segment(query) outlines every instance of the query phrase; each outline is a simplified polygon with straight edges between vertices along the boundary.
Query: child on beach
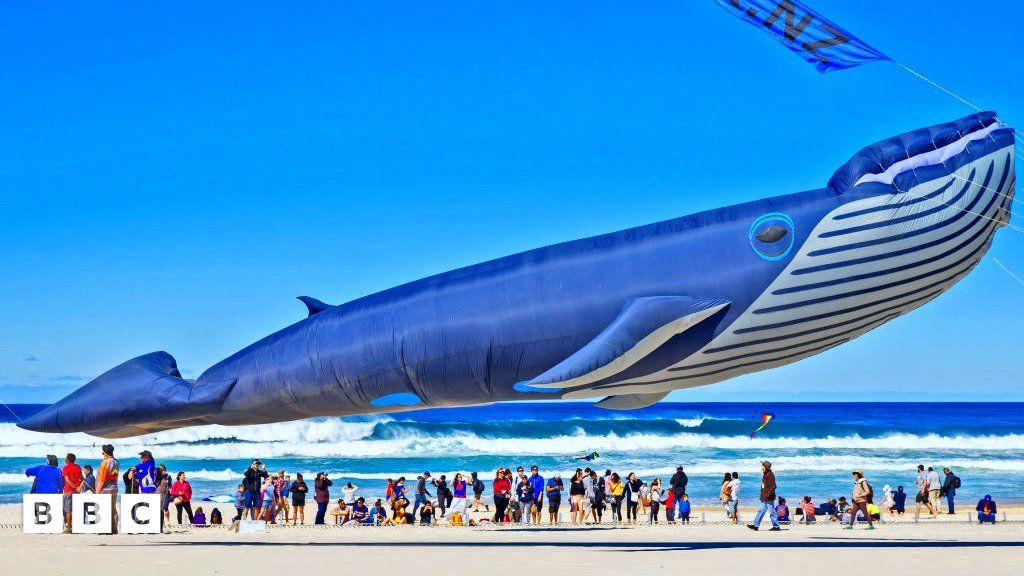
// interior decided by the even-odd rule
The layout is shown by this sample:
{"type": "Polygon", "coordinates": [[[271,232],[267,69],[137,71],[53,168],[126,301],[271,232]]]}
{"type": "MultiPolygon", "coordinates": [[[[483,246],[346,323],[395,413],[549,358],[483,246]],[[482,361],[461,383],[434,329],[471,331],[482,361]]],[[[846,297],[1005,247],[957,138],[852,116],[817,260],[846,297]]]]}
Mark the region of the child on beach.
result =
{"type": "Polygon", "coordinates": [[[778,503],[776,507],[776,513],[780,524],[790,524],[790,511],[785,498],[779,498],[778,503]]]}
{"type": "Polygon", "coordinates": [[[808,523],[812,523],[816,522],[816,510],[814,505],[810,496],[805,496],[800,506],[803,516],[803,522],[808,523]]]}
{"type": "Polygon", "coordinates": [[[691,504],[687,494],[682,494],[681,500],[678,504],[679,512],[679,520],[680,524],[687,524],[690,522],[691,508],[691,504]]]}
{"type": "Polygon", "coordinates": [[[206,517],[202,507],[197,507],[195,511],[192,516],[191,525],[198,527],[206,527],[206,517]]]}
{"type": "Polygon", "coordinates": [[[236,489],[235,500],[236,516],[232,519],[232,523],[241,519],[245,505],[245,489],[243,484],[239,484],[236,489]]]}
{"type": "Polygon", "coordinates": [[[96,493],[96,479],[93,473],[93,469],[91,465],[86,465],[83,467],[84,477],[84,482],[82,492],[85,493],[96,493]]]}
{"type": "Polygon", "coordinates": [[[428,526],[433,525],[434,508],[430,500],[426,500],[419,508],[420,522],[421,525],[428,526]]]}

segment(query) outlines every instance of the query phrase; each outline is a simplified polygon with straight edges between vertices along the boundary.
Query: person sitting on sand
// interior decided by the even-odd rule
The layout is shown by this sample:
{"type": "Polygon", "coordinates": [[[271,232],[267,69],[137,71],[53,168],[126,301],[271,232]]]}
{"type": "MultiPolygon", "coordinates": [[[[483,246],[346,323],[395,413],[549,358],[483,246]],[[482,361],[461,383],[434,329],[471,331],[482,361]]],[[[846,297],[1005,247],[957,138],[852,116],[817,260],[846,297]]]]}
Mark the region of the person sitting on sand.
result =
{"type": "Polygon", "coordinates": [[[335,525],[342,525],[350,519],[351,509],[346,504],[343,498],[337,500],[337,507],[331,513],[335,525]]]}
{"type": "Polygon", "coordinates": [[[366,505],[363,497],[359,497],[355,501],[351,509],[352,510],[350,518],[346,524],[366,524],[369,518],[370,513],[369,509],[366,505]]]}
{"type": "Polygon", "coordinates": [[[381,526],[394,525],[394,523],[389,517],[388,519],[387,511],[381,499],[377,499],[370,511],[370,524],[381,526]]]}
{"type": "Polygon", "coordinates": [[[987,495],[979,501],[976,507],[979,524],[990,523],[994,525],[996,521],[997,505],[990,495],[987,495]]]}
{"type": "Polygon", "coordinates": [[[222,525],[223,521],[222,514],[218,508],[214,508],[211,512],[210,521],[210,525],[222,525]]]}
{"type": "Polygon", "coordinates": [[[191,525],[199,527],[206,526],[206,516],[204,511],[202,507],[197,507],[192,516],[191,525]]]}
{"type": "Polygon", "coordinates": [[[901,515],[905,513],[905,506],[907,495],[904,491],[904,486],[899,485],[896,492],[893,495],[893,506],[891,512],[901,515]]]}
{"type": "Polygon", "coordinates": [[[804,496],[800,507],[803,517],[802,522],[808,524],[816,522],[816,518],[817,510],[814,505],[810,496],[804,496]]]}
{"type": "Polygon", "coordinates": [[[420,525],[429,526],[433,525],[434,508],[432,502],[429,500],[425,500],[419,509],[420,525]]]}
{"type": "Polygon", "coordinates": [[[406,512],[409,501],[403,496],[395,499],[392,504],[393,522],[396,525],[401,525],[412,524],[413,520],[411,514],[406,512]]]}
{"type": "Polygon", "coordinates": [[[786,499],[780,497],[776,506],[776,513],[778,520],[780,524],[790,524],[790,511],[786,499]]]}

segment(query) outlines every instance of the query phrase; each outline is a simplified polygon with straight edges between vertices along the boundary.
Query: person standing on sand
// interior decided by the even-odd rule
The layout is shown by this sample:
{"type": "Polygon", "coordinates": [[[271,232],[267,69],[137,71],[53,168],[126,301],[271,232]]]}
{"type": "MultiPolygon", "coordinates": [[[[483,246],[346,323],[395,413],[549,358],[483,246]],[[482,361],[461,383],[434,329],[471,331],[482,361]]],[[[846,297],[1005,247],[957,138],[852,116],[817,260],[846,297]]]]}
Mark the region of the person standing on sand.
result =
{"type": "Polygon", "coordinates": [[[929,492],[928,477],[923,465],[918,465],[917,469],[918,473],[914,483],[918,487],[918,492],[915,498],[915,520],[919,519],[922,503],[926,506],[929,512],[934,516],[934,512],[931,501],[929,503],[929,492]]]}
{"type": "Polygon", "coordinates": [[[71,528],[72,494],[81,492],[84,484],[84,479],[81,467],[75,463],[76,457],[73,453],[67,453],[65,461],[66,463],[61,472],[63,480],[63,509],[65,516],[65,532],[70,534],[71,528]]]}
{"type": "Polygon", "coordinates": [[[308,491],[308,487],[303,478],[302,473],[296,473],[296,479],[291,485],[289,490],[291,495],[293,513],[292,514],[292,525],[295,525],[297,521],[304,525],[305,498],[308,491]]]}
{"type": "Polygon", "coordinates": [[[956,489],[959,487],[960,481],[958,477],[954,475],[950,468],[947,467],[943,469],[944,475],[944,480],[940,492],[940,496],[944,496],[947,502],[948,514],[950,515],[954,515],[954,498],[956,493],[956,489]]]}
{"type": "Polygon", "coordinates": [[[278,510],[283,511],[285,525],[289,524],[290,512],[290,491],[292,483],[290,475],[285,474],[284,470],[279,471],[278,510]]]}
{"type": "Polygon", "coordinates": [[[747,527],[755,531],[759,530],[759,525],[766,512],[769,514],[772,527],[769,531],[781,531],[775,506],[776,492],[776,482],[774,474],[771,469],[771,462],[766,460],[762,462],[762,481],[759,499],[760,505],[752,524],[748,524],[747,527]]]}
{"type": "Polygon", "coordinates": [[[933,518],[937,518],[939,511],[939,503],[941,491],[942,481],[940,480],[938,472],[933,469],[933,467],[929,466],[927,474],[929,501],[932,507],[932,514],[933,518]]]}
{"type": "Polygon", "coordinates": [[[531,523],[536,524],[541,524],[544,499],[545,479],[539,473],[539,469],[537,465],[533,465],[531,469],[531,474],[529,479],[533,492],[533,505],[531,509],[531,523]]]}
{"type": "Polygon", "coordinates": [[[118,524],[117,519],[116,505],[118,490],[118,482],[120,470],[119,466],[119,462],[114,456],[114,447],[110,444],[106,444],[101,447],[103,459],[98,468],[97,473],[97,485],[99,493],[107,495],[111,498],[111,508],[114,512],[111,515],[111,533],[117,533],[117,528],[118,524]]]}
{"type": "Polygon", "coordinates": [[[453,498],[451,507],[449,511],[449,517],[456,512],[460,514],[464,523],[468,525],[467,510],[468,501],[467,498],[467,492],[468,486],[466,481],[461,473],[456,473],[452,481],[453,498]]]}
{"type": "Polygon", "coordinates": [[[522,476],[517,487],[517,498],[520,510],[520,523],[527,526],[530,522],[532,517],[533,501],[533,487],[528,477],[522,476]]]}
{"type": "Polygon", "coordinates": [[[864,517],[868,524],[867,530],[874,530],[871,513],[868,509],[868,504],[873,498],[873,490],[871,486],[864,477],[862,471],[858,470],[851,473],[854,478],[852,501],[850,511],[850,522],[844,529],[853,529],[854,524],[857,522],[858,512],[862,512],[864,517]]]}
{"type": "MultiPolygon", "coordinates": [[[[481,500],[485,489],[484,482],[478,477],[478,472],[475,471],[471,473],[471,479],[470,483],[472,490],[474,499],[472,505],[477,513],[479,509],[482,505],[487,513],[490,511],[489,506],[481,500]]],[[[440,501],[440,492],[438,495],[440,501]]]]}
{"type": "Polygon", "coordinates": [[[549,521],[550,524],[557,524],[562,491],[565,489],[559,473],[557,472],[547,482],[545,488],[546,495],[548,499],[549,521]]]}
{"type": "Polygon", "coordinates": [[[170,494],[174,499],[174,503],[176,507],[178,525],[182,525],[182,511],[185,511],[190,524],[193,524],[193,511],[191,505],[192,489],[190,483],[187,481],[185,472],[179,471],[176,476],[176,480],[171,487],[170,494]]]}
{"type": "MultiPolygon", "coordinates": [[[[676,473],[670,478],[670,485],[668,488],[672,493],[675,506],[682,502],[682,495],[685,494],[688,482],[688,478],[682,466],[677,466],[676,473]]],[[[666,514],[667,520],[671,518],[666,509],[666,514]]]]}
{"type": "Polygon", "coordinates": [[[317,525],[325,525],[325,517],[330,497],[329,487],[333,484],[325,472],[319,472],[316,476],[314,484],[315,494],[314,499],[317,505],[317,512],[314,523],[317,525]]]}
{"type": "Polygon", "coordinates": [[[582,503],[586,493],[582,478],[582,471],[577,470],[571,478],[570,483],[569,495],[570,501],[570,511],[571,523],[574,525],[580,524],[584,520],[582,508],[582,503]]]}
{"type": "Polygon", "coordinates": [[[509,504],[511,495],[511,483],[504,477],[504,468],[498,468],[495,473],[495,477],[492,484],[493,497],[496,509],[492,521],[496,523],[501,523],[505,521],[505,514],[509,504]]]}
{"type": "Polygon", "coordinates": [[[245,488],[245,506],[243,512],[243,518],[247,517],[252,520],[256,520],[259,514],[259,510],[261,506],[261,498],[262,482],[268,475],[260,460],[254,459],[251,463],[250,467],[243,472],[243,479],[242,483],[245,488]]]}

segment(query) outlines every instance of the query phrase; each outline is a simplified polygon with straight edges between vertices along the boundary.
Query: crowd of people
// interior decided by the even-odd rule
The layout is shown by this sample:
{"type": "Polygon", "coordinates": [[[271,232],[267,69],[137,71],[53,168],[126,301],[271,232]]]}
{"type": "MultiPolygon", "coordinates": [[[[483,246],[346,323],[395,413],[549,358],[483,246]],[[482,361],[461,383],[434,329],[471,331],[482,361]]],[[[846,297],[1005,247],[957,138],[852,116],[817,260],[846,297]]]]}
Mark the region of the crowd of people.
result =
{"type": "MultiPolygon", "coordinates": [[[[633,471],[624,476],[607,468],[602,475],[589,467],[577,469],[566,482],[557,471],[545,479],[538,466],[497,469],[490,484],[490,498],[484,500],[488,487],[476,472],[434,476],[426,470],[407,485],[407,478],[388,479],[383,497],[370,500],[358,494],[360,488],[350,481],[340,488],[341,494],[330,511],[333,483],[327,472],[318,472],[310,485],[299,472],[293,477],[283,469],[271,474],[263,462],[255,458],[242,474],[234,496],[235,516],[227,523],[235,525],[243,519],[295,525],[305,524],[306,496],[311,492],[317,510],[312,524],[359,525],[475,525],[484,523],[534,525],[543,524],[547,508],[547,524],[559,523],[565,510],[572,525],[611,523],[637,524],[643,515],[647,524],[689,524],[692,508],[687,489],[690,480],[681,465],[665,483],[661,478],[641,479],[633,471]]],[[[101,447],[101,458],[95,470],[91,465],[80,466],[75,455],[68,453],[61,468],[55,455],[47,455],[45,464],[26,469],[26,475],[33,478],[31,493],[64,495],[65,529],[71,531],[71,494],[92,492],[116,498],[122,481],[125,493],[151,493],[161,496],[161,530],[170,519],[172,505],[178,525],[206,526],[225,523],[220,509],[213,507],[208,518],[202,507],[192,508],[193,490],[184,471],[171,475],[163,464],[157,464],[149,449],[139,453],[139,462],[123,470],[111,444],[101,447]]],[[[762,462],[756,514],[747,528],[758,530],[766,514],[774,531],[789,523],[836,522],[848,529],[863,522],[871,530],[884,513],[893,516],[905,514],[908,495],[901,484],[894,492],[887,484],[878,503],[872,486],[861,470],[852,471],[851,497],[842,496],[815,504],[811,496],[803,496],[792,506],[777,494],[777,484],[770,460],[762,462]]],[[[947,466],[941,478],[933,468],[920,465],[915,478],[915,521],[924,507],[935,518],[944,499],[948,514],[954,514],[955,497],[962,481],[947,466]]],[[[718,496],[727,520],[739,525],[742,481],[738,472],[724,473],[718,496]]],[[[997,503],[987,494],[976,506],[978,522],[996,523],[997,503]]]]}

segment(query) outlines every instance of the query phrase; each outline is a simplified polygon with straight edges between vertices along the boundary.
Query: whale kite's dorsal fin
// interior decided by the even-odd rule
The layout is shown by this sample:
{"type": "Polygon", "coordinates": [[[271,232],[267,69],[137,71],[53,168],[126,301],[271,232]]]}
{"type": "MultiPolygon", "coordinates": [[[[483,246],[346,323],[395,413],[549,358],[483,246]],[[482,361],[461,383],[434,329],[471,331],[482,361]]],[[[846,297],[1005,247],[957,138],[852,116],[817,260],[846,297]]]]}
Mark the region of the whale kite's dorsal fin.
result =
{"type": "Polygon", "coordinates": [[[660,401],[666,397],[669,391],[644,394],[629,394],[607,397],[595,404],[595,406],[606,409],[619,410],[629,410],[643,408],[650,406],[660,401]]]}
{"type": "Polygon", "coordinates": [[[564,388],[585,386],[615,375],[628,368],[658,348],[670,339],[727,307],[731,303],[725,300],[684,296],[655,296],[630,299],[625,304],[617,317],[589,343],[555,366],[533,379],[518,386],[521,391],[539,391],[535,388],[564,388]]]}
{"type": "Polygon", "coordinates": [[[308,316],[311,317],[323,311],[333,307],[333,306],[311,297],[307,296],[296,297],[305,304],[308,310],[308,316]]]}

